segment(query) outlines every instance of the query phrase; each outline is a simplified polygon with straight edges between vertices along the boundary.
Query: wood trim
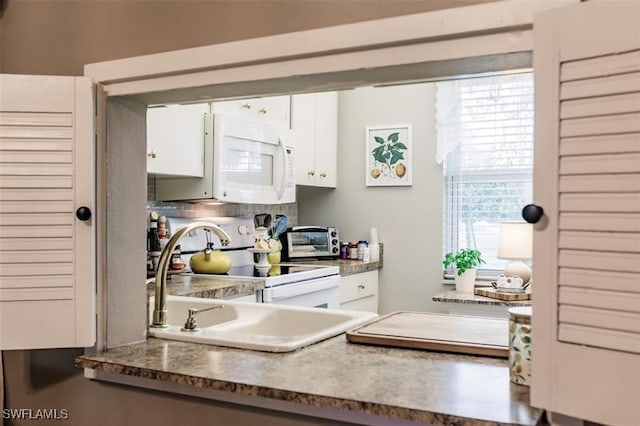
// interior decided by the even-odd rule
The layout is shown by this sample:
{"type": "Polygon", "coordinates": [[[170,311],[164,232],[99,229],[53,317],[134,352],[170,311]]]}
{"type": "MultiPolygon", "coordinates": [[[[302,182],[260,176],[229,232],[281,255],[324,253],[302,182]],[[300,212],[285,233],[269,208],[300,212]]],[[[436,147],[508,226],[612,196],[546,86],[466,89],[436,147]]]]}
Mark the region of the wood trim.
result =
{"type": "Polygon", "coordinates": [[[292,58],[325,56],[341,52],[353,53],[366,50],[376,50],[389,46],[406,46],[428,41],[476,36],[486,34],[520,31],[531,28],[533,17],[537,12],[577,2],[573,0],[549,0],[544,2],[512,0],[434,11],[291,33],[149,55],[113,61],[85,65],[85,74],[103,84],[152,78],[158,76],[183,74],[210,69],[233,68],[243,65],[270,62],[281,62],[292,58]]]}

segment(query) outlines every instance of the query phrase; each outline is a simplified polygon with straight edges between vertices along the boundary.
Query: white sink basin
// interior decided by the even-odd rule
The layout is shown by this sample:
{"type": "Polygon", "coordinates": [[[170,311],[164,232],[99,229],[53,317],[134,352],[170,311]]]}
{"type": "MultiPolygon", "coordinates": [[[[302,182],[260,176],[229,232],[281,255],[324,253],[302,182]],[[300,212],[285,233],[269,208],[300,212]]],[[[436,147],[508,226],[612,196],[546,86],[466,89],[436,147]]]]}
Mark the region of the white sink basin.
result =
{"type": "Polygon", "coordinates": [[[152,337],[272,352],[286,352],[295,350],[337,335],[347,330],[376,318],[378,314],[366,312],[316,308],[296,307],[286,305],[239,302],[217,299],[208,299],[174,296],[167,296],[167,317],[168,329],[149,328],[149,333],[152,337]],[[217,309],[196,314],[199,331],[180,331],[187,318],[187,312],[189,308],[205,309],[217,305],[224,305],[223,309],[217,309]]]}

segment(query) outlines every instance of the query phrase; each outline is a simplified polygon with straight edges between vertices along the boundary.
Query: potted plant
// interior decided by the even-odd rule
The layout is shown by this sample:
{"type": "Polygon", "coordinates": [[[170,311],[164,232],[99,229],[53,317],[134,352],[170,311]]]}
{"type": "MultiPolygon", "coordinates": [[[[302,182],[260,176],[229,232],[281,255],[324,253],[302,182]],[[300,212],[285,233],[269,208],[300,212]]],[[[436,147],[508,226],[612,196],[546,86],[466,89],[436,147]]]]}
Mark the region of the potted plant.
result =
{"type": "Polygon", "coordinates": [[[456,291],[462,293],[473,293],[477,271],[477,266],[486,262],[481,258],[481,254],[478,250],[468,249],[462,249],[455,253],[447,253],[444,258],[443,265],[447,268],[454,264],[455,269],[455,279],[456,291]]]}

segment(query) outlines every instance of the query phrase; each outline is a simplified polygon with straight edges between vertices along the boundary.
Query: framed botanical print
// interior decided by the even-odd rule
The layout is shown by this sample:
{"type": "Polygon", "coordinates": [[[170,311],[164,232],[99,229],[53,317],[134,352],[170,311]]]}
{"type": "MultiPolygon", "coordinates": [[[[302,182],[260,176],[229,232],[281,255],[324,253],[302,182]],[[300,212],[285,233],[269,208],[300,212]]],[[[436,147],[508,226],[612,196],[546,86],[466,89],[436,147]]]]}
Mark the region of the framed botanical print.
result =
{"type": "Polygon", "coordinates": [[[366,156],[365,171],[366,186],[412,186],[412,129],[410,124],[389,126],[371,126],[366,128],[366,156]]]}

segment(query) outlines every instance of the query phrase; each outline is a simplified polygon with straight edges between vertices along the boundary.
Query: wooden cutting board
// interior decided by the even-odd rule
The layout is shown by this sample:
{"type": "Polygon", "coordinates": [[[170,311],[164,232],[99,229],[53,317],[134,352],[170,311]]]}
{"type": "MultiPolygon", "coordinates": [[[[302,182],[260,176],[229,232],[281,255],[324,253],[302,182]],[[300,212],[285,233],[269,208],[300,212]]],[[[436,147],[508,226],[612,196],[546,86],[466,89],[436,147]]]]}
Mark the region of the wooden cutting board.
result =
{"type": "Polygon", "coordinates": [[[508,340],[509,336],[508,323],[507,319],[500,319],[444,314],[416,312],[394,312],[381,317],[371,322],[346,332],[348,342],[418,349],[500,357],[508,357],[508,340]]]}
{"type": "Polygon", "coordinates": [[[531,294],[529,291],[524,293],[508,293],[500,292],[493,288],[474,288],[474,294],[478,295],[506,301],[516,301],[531,300],[531,294]]]}

